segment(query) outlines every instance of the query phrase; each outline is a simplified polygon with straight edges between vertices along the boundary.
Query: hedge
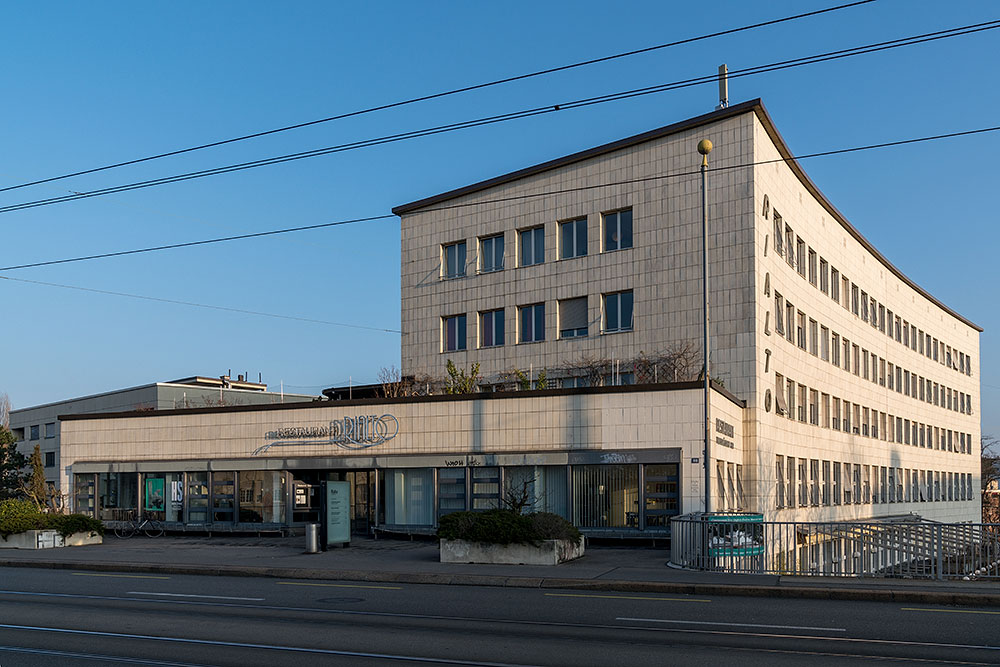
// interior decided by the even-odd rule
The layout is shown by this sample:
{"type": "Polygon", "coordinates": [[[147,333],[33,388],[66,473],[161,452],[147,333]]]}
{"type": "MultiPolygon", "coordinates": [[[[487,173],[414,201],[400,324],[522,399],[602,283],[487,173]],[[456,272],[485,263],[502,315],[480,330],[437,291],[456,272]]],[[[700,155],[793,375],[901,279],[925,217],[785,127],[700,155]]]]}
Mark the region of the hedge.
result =
{"type": "Polygon", "coordinates": [[[579,545],[582,535],[573,525],[561,516],[544,512],[524,514],[509,510],[496,509],[482,512],[456,512],[441,517],[437,534],[440,539],[455,539],[473,542],[496,544],[536,544],[544,540],[555,539],[565,539],[579,545]]]}
{"type": "Polygon", "coordinates": [[[102,522],[86,515],[78,514],[63,515],[55,514],[47,514],[40,512],[34,504],[26,500],[11,499],[0,501],[0,537],[6,539],[8,535],[22,533],[29,530],[42,529],[56,530],[63,537],[80,532],[104,534],[104,526],[102,522]]]}

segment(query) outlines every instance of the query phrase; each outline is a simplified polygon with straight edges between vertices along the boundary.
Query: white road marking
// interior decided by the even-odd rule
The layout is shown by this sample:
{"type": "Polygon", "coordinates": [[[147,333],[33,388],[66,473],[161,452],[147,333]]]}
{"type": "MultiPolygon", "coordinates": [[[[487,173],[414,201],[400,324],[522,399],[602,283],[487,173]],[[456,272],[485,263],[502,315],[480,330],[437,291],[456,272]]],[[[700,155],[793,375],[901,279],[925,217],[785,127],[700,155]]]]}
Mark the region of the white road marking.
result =
{"type": "Polygon", "coordinates": [[[183,594],[162,592],[152,592],[130,591],[125,594],[132,595],[148,595],[153,596],[176,597],[188,598],[211,599],[246,601],[262,601],[266,598],[248,597],[216,596],[212,595],[183,594]]]}
{"type": "Polygon", "coordinates": [[[836,628],[782,625],[754,624],[742,623],[680,620],[641,618],[621,617],[617,617],[616,620],[620,621],[664,623],[721,626],[757,628],[803,630],[841,632],[846,632],[845,628],[836,628]]]}

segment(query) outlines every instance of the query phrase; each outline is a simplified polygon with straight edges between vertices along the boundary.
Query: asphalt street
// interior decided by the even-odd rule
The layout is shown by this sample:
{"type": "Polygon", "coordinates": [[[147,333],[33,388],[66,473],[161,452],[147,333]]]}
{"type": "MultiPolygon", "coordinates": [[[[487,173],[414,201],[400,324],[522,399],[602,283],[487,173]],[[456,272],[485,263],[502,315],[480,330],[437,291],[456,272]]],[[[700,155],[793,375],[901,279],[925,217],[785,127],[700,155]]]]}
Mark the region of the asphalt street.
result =
{"type": "Polygon", "coordinates": [[[389,584],[1,568],[0,573],[0,667],[127,665],[354,665],[403,663],[453,665],[718,665],[722,661],[753,665],[847,664],[874,659],[943,664],[1000,664],[1000,610],[890,603],[697,596],[462,586],[389,584]]]}

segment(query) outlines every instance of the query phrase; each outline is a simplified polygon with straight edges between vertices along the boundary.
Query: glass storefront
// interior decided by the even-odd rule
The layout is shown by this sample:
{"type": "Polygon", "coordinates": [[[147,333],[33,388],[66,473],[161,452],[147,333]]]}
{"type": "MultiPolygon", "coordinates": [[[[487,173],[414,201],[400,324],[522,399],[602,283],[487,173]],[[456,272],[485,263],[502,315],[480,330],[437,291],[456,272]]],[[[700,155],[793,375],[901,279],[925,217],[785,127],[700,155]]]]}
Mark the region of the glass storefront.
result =
{"type": "Polygon", "coordinates": [[[523,503],[526,512],[548,512],[567,518],[567,479],[569,468],[565,466],[518,466],[504,468],[504,497],[510,502],[523,503]]]}
{"type": "Polygon", "coordinates": [[[430,526],[434,524],[434,470],[430,468],[416,468],[414,469],[396,469],[379,471],[380,507],[380,523],[387,525],[410,526],[430,526]]]}
{"type": "MultiPolygon", "coordinates": [[[[98,517],[103,521],[129,520],[135,517],[138,507],[138,473],[103,473],[98,475],[99,513],[98,517]]],[[[81,511],[78,504],[76,511],[81,511]]]]}
{"type": "Polygon", "coordinates": [[[187,474],[187,495],[186,499],[187,513],[186,523],[197,524],[209,523],[209,481],[207,472],[194,472],[187,474]]]}
{"type": "Polygon", "coordinates": [[[573,467],[573,523],[580,528],[639,528],[639,508],[638,465],[587,465],[573,467]]]}
{"type": "Polygon", "coordinates": [[[466,468],[446,468],[438,469],[438,517],[451,513],[466,510],[466,468]]]}
{"type": "Polygon", "coordinates": [[[239,475],[239,523],[286,523],[286,481],[284,472],[262,471],[241,471],[239,475]]]}

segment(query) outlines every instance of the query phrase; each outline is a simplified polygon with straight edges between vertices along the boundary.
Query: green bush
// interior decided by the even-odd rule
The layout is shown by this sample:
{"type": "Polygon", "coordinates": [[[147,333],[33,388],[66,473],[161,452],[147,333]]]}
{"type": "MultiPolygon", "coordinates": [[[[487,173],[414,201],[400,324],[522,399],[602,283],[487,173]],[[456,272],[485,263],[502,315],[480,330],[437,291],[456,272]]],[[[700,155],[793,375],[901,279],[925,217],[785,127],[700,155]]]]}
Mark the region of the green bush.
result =
{"type": "Polygon", "coordinates": [[[99,520],[89,516],[81,514],[71,514],[69,515],[47,515],[48,523],[48,528],[56,530],[61,536],[66,537],[75,533],[83,533],[104,535],[104,524],[99,520]]]}
{"type": "Polygon", "coordinates": [[[0,500],[0,536],[6,539],[8,535],[22,533],[28,530],[46,528],[47,519],[45,515],[38,511],[37,507],[29,501],[17,499],[0,500]]]}
{"type": "Polygon", "coordinates": [[[78,514],[65,515],[47,514],[40,512],[34,504],[27,500],[11,499],[0,501],[0,535],[5,539],[10,535],[37,529],[50,529],[55,530],[64,537],[77,532],[104,534],[104,526],[102,522],[86,515],[78,514]]]}
{"type": "Polygon", "coordinates": [[[535,544],[546,539],[568,539],[579,545],[581,536],[578,530],[562,517],[548,513],[521,514],[510,510],[496,509],[483,512],[458,512],[442,516],[439,523],[438,537],[442,539],[456,539],[474,542],[497,544],[535,544]]]}

